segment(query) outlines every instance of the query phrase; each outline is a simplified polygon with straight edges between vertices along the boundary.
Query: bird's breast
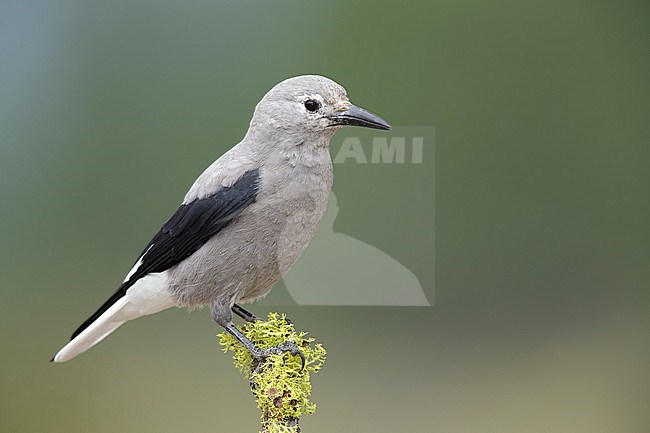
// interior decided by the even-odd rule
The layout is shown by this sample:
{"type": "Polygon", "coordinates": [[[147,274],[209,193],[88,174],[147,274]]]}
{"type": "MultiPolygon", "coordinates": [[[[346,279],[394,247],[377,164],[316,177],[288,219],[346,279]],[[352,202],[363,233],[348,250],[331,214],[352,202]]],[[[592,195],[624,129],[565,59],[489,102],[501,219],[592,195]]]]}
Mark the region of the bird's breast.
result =
{"type": "Polygon", "coordinates": [[[327,206],[332,184],[332,172],[331,161],[327,153],[327,161],[311,166],[297,166],[278,171],[267,178],[269,185],[268,190],[261,189],[262,195],[258,201],[262,206],[262,217],[266,223],[271,222],[273,230],[275,251],[274,255],[280,275],[284,274],[294,263],[307,246],[317,230],[327,206]]]}

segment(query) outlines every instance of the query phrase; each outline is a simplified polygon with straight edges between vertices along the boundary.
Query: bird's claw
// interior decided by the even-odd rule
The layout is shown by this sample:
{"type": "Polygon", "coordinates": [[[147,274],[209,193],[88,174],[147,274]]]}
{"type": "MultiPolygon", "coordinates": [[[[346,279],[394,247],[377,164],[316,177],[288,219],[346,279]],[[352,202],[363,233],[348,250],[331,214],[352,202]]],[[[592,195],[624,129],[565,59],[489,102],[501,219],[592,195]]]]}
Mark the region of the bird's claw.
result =
{"type": "Polygon", "coordinates": [[[259,352],[253,355],[259,360],[263,361],[271,355],[277,354],[281,354],[287,352],[293,355],[298,355],[301,360],[301,371],[304,370],[306,362],[304,355],[298,348],[294,342],[286,341],[282,343],[275,346],[263,349],[259,349],[259,352]]]}

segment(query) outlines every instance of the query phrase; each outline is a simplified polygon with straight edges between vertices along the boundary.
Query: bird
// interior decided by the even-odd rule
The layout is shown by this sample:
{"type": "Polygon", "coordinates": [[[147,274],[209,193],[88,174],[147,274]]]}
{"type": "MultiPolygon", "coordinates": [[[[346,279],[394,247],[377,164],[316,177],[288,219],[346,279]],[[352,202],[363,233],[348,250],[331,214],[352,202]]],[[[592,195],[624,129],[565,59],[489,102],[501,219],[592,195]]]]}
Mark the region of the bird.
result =
{"type": "Polygon", "coordinates": [[[319,75],[303,75],[287,79],[274,86],[257,104],[244,138],[215,161],[195,180],[178,208],[145,247],[119,287],[95,312],[74,331],[70,340],[52,359],[56,364],[69,361],[97,344],[126,322],[174,307],[198,308],[209,307],[212,320],[237,339],[256,359],[264,359],[273,353],[288,352],[301,355],[296,345],[288,341],[263,350],[254,344],[233,324],[233,313],[247,321],[256,321],[257,317],[240,306],[264,297],[300,256],[317,230],[326,208],[333,182],[333,167],[328,145],[333,134],[344,126],[357,126],[387,131],[392,127],[382,118],[351,103],[344,88],[333,80],[319,75]]]}

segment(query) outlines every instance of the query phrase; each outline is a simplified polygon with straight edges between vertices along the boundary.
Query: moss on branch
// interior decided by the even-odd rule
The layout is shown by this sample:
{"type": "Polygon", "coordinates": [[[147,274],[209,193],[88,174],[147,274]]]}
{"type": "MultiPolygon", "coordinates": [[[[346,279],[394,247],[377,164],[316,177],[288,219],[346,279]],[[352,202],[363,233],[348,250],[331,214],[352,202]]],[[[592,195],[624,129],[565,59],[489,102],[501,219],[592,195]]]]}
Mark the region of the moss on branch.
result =
{"type": "Polygon", "coordinates": [[[302,416],[314,413],[317,406],[308,399],[311,393],[310,374],[318,372],[325,361],[326,352],[322,345],[312,338],[308,338],[306,332],[297,332],[292,324],[287,321],[284,314],[270,313],[267,320],[248,323],[240,328],[244,335],[259,348],[269,348],[287,341],[293,342],[303,354],[305,359],[305,366],[303,370],[300,356],[287,353],[272,355],[262,361],[253,358],[249,351],[227,332],[219,334],[220,342],[225,352],[233,351],[233,364],[248,378],[262,416],[262,433],[300,433],[299,421],[302,416]]]}

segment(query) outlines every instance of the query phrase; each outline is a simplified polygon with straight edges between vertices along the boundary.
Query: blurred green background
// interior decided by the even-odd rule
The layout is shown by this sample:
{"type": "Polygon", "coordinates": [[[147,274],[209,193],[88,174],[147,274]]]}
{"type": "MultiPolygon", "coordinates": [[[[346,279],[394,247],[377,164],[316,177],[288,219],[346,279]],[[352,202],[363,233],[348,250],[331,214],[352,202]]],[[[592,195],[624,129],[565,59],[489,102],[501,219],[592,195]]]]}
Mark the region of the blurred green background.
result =
{"type": "MultiPolygon", "coordinates": [[[[418,274],[433,307],[282,307],[294,322],[324,342],[330,354],[325,369],[313,379],[317,414],[303,420],[303,431],[400,432],[648,432],[649,368],[650,158],[650,4],[646,1],[619,1],[223,2],[211,1],[0,1],[0,251],[1,293],[0,432],[175,432],[258,431],[258,414],[247,386],[220,349],[208,312],[171,311],[129,324],[94,349],[66,365],[47,363],[77,325],[113,291],[150,237],[177,206],[194,178],[214,159],[242,137],[255,104],[268,89],[286,77],[306,73],[324,74],[345,85],[353,101],[378,113],[397,126],[427,125],[436,127],[435,180],[435,277],[431,260],[401,257],[399,239],[418,239],[403,203],[430,203],[413,189],[413,177],[395,177],[392,166],[336,165],[335,189],[340,210],[334,229],[383,249],[418,274]]],[[[259,315],[278,307],[252,306],[259,315]]],[[[433,242],[433,230],[418,235],[433,242]]]]}

